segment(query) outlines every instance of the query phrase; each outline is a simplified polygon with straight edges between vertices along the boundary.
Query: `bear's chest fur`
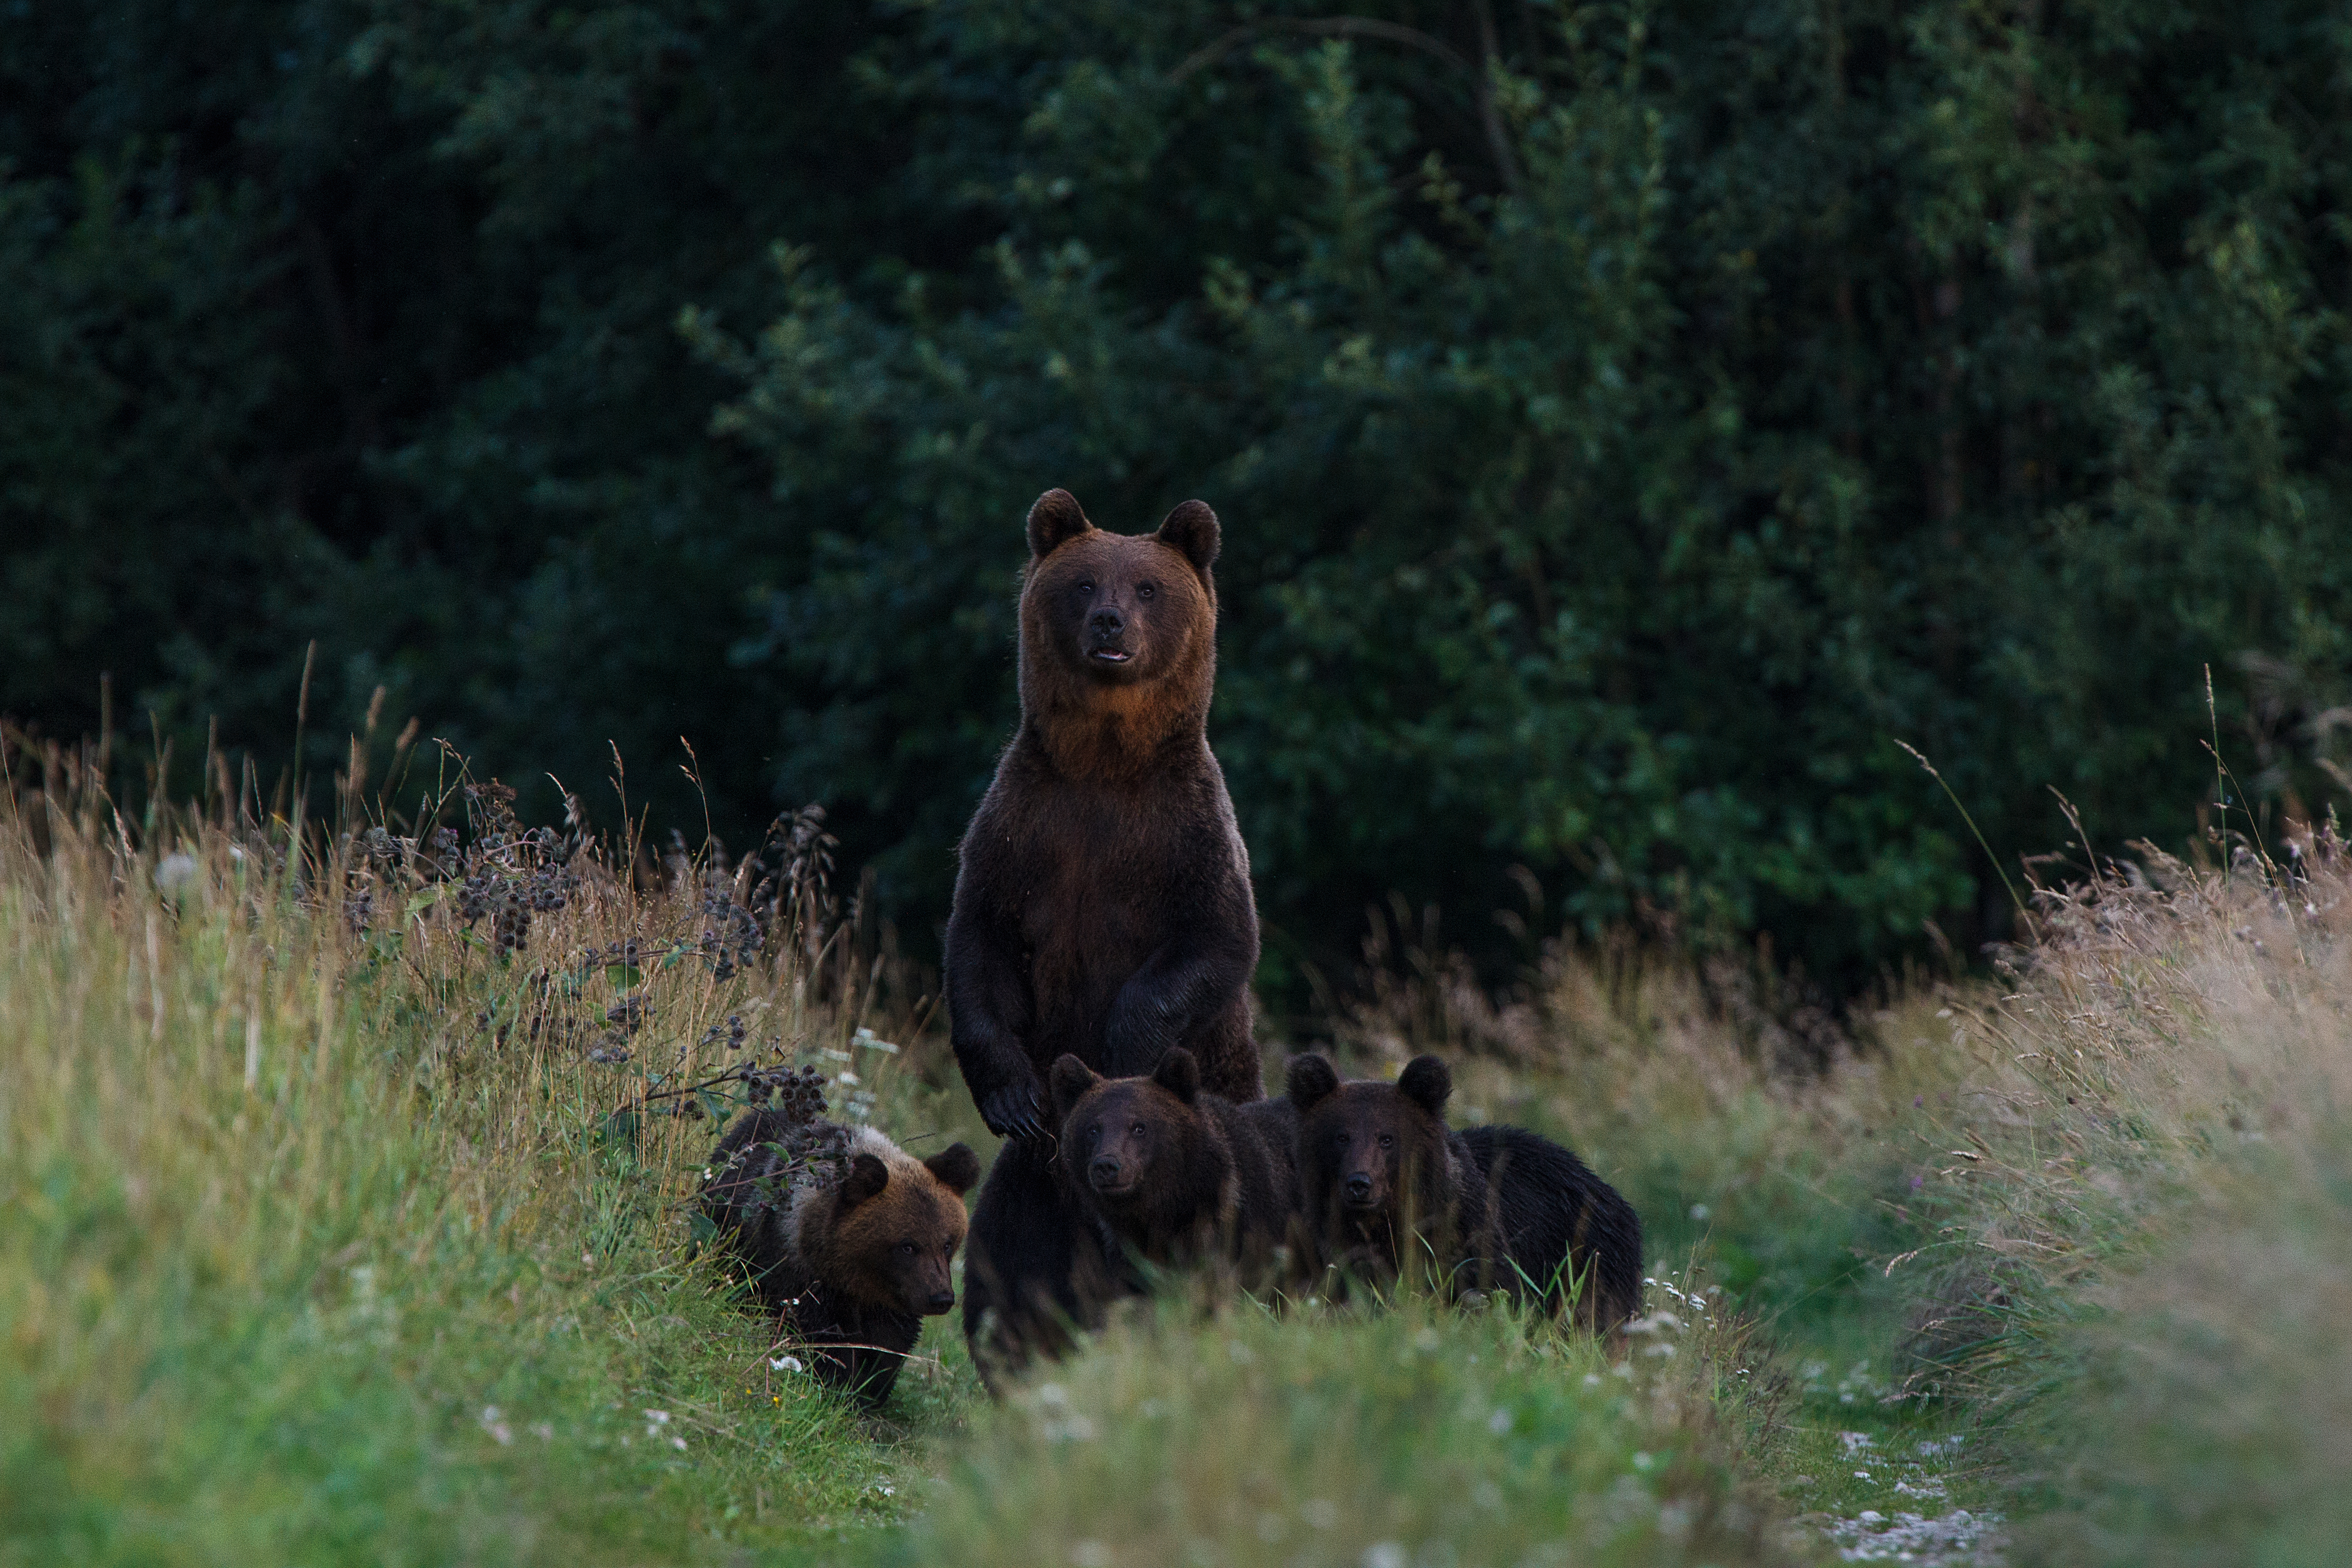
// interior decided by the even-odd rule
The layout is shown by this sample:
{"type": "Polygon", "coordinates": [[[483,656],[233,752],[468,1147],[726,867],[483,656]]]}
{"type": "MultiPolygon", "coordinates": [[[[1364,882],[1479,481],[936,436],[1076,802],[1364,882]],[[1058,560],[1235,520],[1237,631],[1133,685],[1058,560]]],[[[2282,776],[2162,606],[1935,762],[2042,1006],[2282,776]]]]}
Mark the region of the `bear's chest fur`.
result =
{"type": "Polygon", "coordinates": [[[1235,877],[1239,839],[1206,745],[1180,746],[1165,768],[1131,783],[1108,784],[1063,777],[1044,758],[1022,758],[984,809],[967,852],[982,857],[1003,902],[997,915],[1020,939],[1034,1015],[1034,1052],[1046,1061],[1066,1049],[1092,1060],[1120,988],[1162,948],[1202,920],[1204,895],[1220,882],[1235,877]]]}

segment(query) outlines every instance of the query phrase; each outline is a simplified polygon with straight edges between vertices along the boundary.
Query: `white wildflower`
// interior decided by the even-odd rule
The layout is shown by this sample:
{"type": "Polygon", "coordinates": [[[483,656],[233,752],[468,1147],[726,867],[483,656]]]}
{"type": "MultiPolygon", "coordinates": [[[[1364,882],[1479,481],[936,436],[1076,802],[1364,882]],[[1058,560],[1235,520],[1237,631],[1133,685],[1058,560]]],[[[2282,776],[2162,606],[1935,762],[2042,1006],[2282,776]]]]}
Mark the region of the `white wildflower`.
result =
{"type": "Polygon", "coordinates": [[[154,873],[154,882],[158,892],[175,900],[181,898],[194,883],[199,872],[198,863],[194,856],[184,852],[177,852],[166,856],[157,864],[154,873]]]}

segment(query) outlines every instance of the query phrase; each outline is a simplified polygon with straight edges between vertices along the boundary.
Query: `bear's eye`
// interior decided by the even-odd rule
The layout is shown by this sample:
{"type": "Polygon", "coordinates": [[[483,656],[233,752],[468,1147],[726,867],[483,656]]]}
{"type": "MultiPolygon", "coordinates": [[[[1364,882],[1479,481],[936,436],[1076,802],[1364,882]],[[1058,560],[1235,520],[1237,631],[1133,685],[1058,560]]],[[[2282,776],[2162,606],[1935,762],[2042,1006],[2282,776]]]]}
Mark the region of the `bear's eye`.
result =
{"type": "Polygon", "coordinates": [[[1132,1124],[1130,1131],[1132,1135],[1139,1137],[1142,1136],[1146,1130],[1145,1124],[1139,1121],[1132,1124]]]}
{"type": "Polygon", "coordinates": [[[1351,1141],[1350,1134],[1343,1131],[1335,1134],[1336,1145],[1342,1148],[1349,1146],[1351,1141]]]}
{"type": "Polygon", "coordinates": [[[1095,591],[1095,583],[1090,580],[1083,580],[1076,585],[1076,591],[1082,595],[1091,595],[1095,591]]]}
{"type": "Polygon", "coordinates": [[[1139,599],[1148,601],[1154,597],[1157,591],[1155,583],[1147,581],[1139,585],[1137,591],[1139,599]]]}
{"type": "Polygon", "coordinates": [[[1379,1145],[1384,1149],[1393,1146],[1393,1135],[1387,1134],[1381,1134],[1378,1139],[1379,1145]]]}
{"type": "Polygon", "coordinates": [[[901,1256],[912,1257],[918,1249],[912,1242],[903,1241],[898,1245],[897,1250],[901,1256]]]}

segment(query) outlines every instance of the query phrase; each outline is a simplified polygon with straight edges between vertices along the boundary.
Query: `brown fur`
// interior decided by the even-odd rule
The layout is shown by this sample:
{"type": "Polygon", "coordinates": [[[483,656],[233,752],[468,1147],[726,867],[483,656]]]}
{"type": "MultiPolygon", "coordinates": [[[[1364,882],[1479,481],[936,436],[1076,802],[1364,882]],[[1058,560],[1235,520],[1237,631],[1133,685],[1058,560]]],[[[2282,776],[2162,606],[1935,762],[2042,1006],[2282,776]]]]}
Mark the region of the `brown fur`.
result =
{"type": "Polygon", "coordinates": [[[1203,730],[1214,677],[1217,603],[1213,583],[1181,550],[1153,536],[1122,537],[1088,527],[1030,565],[1022,591],[1019,682],[1024,717],[1056,770],[1070,779],[1097,784],[1121,783],[1154,768],[1166,744],[1203,730]],[[1066,594],[1086,580],[1105,585],[1096,601],[1139,619],[1147,639],[1128,665],[1113,672],[1088,666],[1080,648],[1056,633],[1054,619],[1066,594]],[[1146,586],[1153,591],[1150,601],[1137,597],[1146,586]]]}
{"type": "Polygon", "coordinates": [[[1609,1331],[1640,1310],[1642,1245],[1639,1219],[1629,1203],[1564,1146],[1522,1128],[1489,1125],[1453,1133],[1443,1119],[1452,1077],[1442,1059],[1425,1054],[1410,1062],[1395,1082],[1340,1082],[1328,1061],[1310,1055],[1291,1059],[1286,1089],[1298,1115],[1297,1156],[1304,1213],[1341,1289],[1350,1275],[1385,1283],[1404,1266],[1429,1272],[1443,1291],[1500,1290],[1555,1312],[1571,1301],[1577,1320],[1594,1330],[1609,1331]]]}
{"type": "Polygon", "coordinates": [[[968,1216],[961,1196],[977,1179],[977,1159],[961,1144],[924,1163],[871,1129],[861,1129],[853,1138],[851,1169],[838,1184],[803,1195],[793,1206],[789,1222],[800,1258],[838,1301],[917,1316],[934,1315],[952,1306],[951,1261],[968,1232],[968,1216]]]}
{"type": "Polygon", "coordinates": [[[722,1137],[703,1190],[703,1206],[726,1248],[746,1267],[758,1299],[778,1315],[780,1329],[807,1343],[818,1376],[877,1406],[887,1397],[904,1359],[919,1338],[922,1319],[952,1309],[951,1262],[968,1230],[962,1197],[981,1175],[977,1156],[962,1143],[919,1161],[869,1127],[846,1131],[847,1155],[834,1179],[824,1179],[822,1168],[790,1164],[781,1152],[805,1143],[811,1127],[838,1138],[844,1131],[825,1124],[795,1124],[772,1108],[749,1112],[722,1137]]]}
{"type": "Polygon", "coordinates": [[[1097,1221],[1117,1250],[1149,1264],[1174,1267],[1217,1260],[1238,1265],[1251,1283],[1269,1276],[1288,1241],[1297,1202],[1287,1123],[1271,1126],[1260,1113],[1264,1102],[1240,1108],[1202,1089],[1194,1059],[1181,1048],[1170,1051],[1150,1077],[1103,1079],[1070,1055],[1056,1061],[1051,1081],[1059,1124],[1062,1179],[1077,1209],[1097,1221]]]}
{"type": "Polygon", "coordinates": [[[949,936],[948,975],[954,1048],[983,1116],[999,1134],[1042,1134],[1045,1071],[1064,1051],[1111,1074],[1142,1075],[1171,1045],[1193,1050],[1210,1091],[1239,1103],[1261,1093],[1245,995],[1258,937],[1245,853],[1204,729],[1214,678],[1216,518],[1198,501],[1176,507],[1156,535],[1127,538],[1096,529],[1064,491],[1040,497],[1028,528],[1033,554],[1021,597],[1023,722],[966,835],[949,936]]]}
{"type": "Polygon", "coordinates": [[[1484,1282],[1479,1252],[1486,1192],[1482,1171],[1442,1118],[1451,1077],[1435,1057],[1416,1058],[1394,1083],[1373,1081],[1341,1082],[1328,1061],[1317,1056],[1293,1057],[1287,1071],[1287,1095],[1298,1114],[1297,1159],[1304,1216],[1319,1246],[1322,1261],[1341,1273],[1384,1285],[1404,1270],[1430,1273],[1444,1289],[1484,1282]]]}
{"type": "Polygon", "coordinates": [[[1099,531],[1066,491],[1041,496],[1027,519],[1030,557],[1020,603],[1022,722],[964,838],[946,954],[951,1046],[985,1124],[1015,1145],[999,1156],[976,1210],[965,1303],[968,1333],[993,1311],[1006,1345],[1049,1338],[1050,1319],[1079,1312],[1075,1280],[1094,1264],[1052,1169],[1045,1073],[1063,1053],[1112,1076],[1145,1075],[1172,1046],[1192,1051],[1207,1091],[1238,1103],[1262,1095],[1247,995],[1259,942],[1246,852],[1205,729],[1215,674],[1217,518],[1202,502],[1183,502],[1148,537],[1099,531]]]}

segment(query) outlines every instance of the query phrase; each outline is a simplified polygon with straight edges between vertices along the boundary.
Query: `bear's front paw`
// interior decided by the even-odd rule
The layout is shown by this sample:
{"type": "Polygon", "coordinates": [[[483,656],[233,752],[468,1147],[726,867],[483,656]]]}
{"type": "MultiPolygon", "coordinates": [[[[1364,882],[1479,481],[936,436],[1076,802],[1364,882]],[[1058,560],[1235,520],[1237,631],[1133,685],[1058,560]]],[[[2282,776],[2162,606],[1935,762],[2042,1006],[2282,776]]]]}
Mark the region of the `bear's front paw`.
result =
{"type": "Polygon", "coordinates": [[[990,1131],[1000,1137],[1021,1139],[1043,1138],[1047,1132],[1043,1120],[1043,1100],[1038,1084],[1033,1079],[1006,1085],[990,1092],[979,1102],[980,1113],[990,1131]]]}

